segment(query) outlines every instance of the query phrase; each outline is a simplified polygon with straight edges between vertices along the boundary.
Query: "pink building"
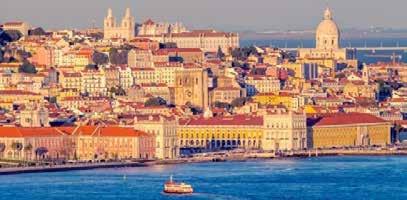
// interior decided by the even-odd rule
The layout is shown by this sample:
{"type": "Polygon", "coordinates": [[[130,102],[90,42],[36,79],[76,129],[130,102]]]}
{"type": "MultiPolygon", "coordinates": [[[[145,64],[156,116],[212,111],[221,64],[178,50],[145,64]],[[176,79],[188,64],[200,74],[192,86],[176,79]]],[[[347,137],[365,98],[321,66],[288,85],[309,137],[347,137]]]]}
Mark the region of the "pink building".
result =
{"type": "Polygon", "coordinates": [[[54,65],[54,63],[53,59],[54,55],[53,50],[47,47],[39,47],[36,52],[31,61],[36,65],[44,66],[46,67],[50,67],[54,65]]]}

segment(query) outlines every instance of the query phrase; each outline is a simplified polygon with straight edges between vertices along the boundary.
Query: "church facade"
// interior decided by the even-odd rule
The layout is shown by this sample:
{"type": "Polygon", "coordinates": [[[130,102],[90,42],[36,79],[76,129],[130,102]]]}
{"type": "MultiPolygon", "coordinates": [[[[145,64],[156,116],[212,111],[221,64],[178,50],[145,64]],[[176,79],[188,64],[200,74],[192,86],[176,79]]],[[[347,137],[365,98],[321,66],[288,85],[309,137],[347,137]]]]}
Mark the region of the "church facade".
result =
{"type": "Polygon", "coordinates": [[[336,68],[338,64],[344,64],[347,66],[357,67],[356,50],[354,49],[341,48],[340,44],[341,40],[340,30],[334,20],[331,11],[328,7],[325,11],[323,20],[318,26],[316,30],[316,48],[304,48],[298,49],[298,53],[299,61],[311,63],[316,63],[325,66],[329,68],[336,68]]]}
{"type": "Polygon", "coordinates": [[[121,23],[117,24],[115,17],[113,15],[112,9],[109,8],[108,11],[107,15],[104,20],[104,39],[124,39],[129,41],[135,37],[135,20],[133,16],[131,14],[130,8],[126,8],[125,15],[121,21],[121,23]]]}

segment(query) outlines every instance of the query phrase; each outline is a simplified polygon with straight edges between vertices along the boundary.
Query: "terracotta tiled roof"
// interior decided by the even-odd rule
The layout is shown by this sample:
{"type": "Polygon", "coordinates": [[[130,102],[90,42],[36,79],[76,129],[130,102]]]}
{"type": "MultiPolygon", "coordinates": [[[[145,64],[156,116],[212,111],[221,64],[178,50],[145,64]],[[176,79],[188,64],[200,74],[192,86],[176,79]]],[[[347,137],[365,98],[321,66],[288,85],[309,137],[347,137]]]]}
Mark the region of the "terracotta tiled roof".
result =
{"type": "Polygon", "coordinates": [[[144,132],[136,130],[132,129],[134,128],[116,127],[104,127],[100,129],[100,136],[105,137],[138,137],[142,135],[143,135],[144,132]]]}
{"type": "Polygon", "coordinates": [[[20,131],[15,127],[0,127],[0,136],[3,137],[13,137],[11,138],[17,137],[15,138],[19,137],[22,137],[22,135],[20,131]]]}
{"type": "Polygon", "coordinates": [[[323,117],[314,125],[317,126],[323,126],[338,125],[359,124],[383,123],[387,122],[386,121],[380,118],[370,114],[360,113],[334,113],[336,114],[331,114],[323,117]]]}
{"type": "Polygon", "coordinates": [[[39,95],[38,93],[30,92],[31,91],[17,90],[0,90],[0,95],[39,95]]]}
{"type": "Polygon", "coordinates": [[[195,53],[202,53],[202,50],[199,48],[167,48],[165,49],[160,49],[155,52],[156,53],[160,55],[164,55],[170,53],[178,53],[182,52],[195,53]]]}
{"type": "Polygon", "coordinates": [[[151,19],[146,20],[143,24],[146,25],[153,25],[156,23],[151,19]]]}
{"type": "Polygon", "coordinates": [[[0,137],[56,137],[66,135],[71,135],[74,129],[70,127],[60,127],[56,128],[50,127],[28,128],[14,127],[0,127],[0,137]]]}
{"type": "Polygon", "coordinates": [[[3,25],[6,26],[20,26],[24,23],[22,22],[7,22],[3,25]]]}

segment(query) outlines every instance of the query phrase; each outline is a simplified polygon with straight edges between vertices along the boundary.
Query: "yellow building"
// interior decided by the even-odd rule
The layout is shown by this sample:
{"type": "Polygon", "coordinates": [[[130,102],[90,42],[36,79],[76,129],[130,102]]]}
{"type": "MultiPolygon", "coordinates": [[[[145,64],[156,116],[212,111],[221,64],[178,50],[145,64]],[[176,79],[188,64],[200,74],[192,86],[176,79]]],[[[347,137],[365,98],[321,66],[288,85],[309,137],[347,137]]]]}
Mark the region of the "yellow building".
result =
{"type": "Polygon", "coordinates": [[[155,69],[155,73],[156,79],[158,83],[164,83],[168,85],[168,87],[174,87],[175,85],[175,72],[181,70],[182,70],[183,66],[182,63],[175,63],[177,62],[170,63],[164,62],[166,63],[155,63],[154,65],[155,69]]]}
{"type": "Polygon", "coordinates": [[[287,109],[292,110],[296,110],[300,108],[300,107],[304,105],[304,100],[302,97],[284,93],[274,94],[276,93],[264,93],[262,94],[258,94],[253,97],[253,101],[261,104],[262,105],[282,105],[286,107],[287,109]]]}
{"type": "Polygon", "coordinates": [[[263,130],[263,118],[261,117],[246,115],[237,115],[235,116],[203,118],[203,117],[180,120],[177,132],[179,140],[179,145],[181,148],[214,149],[240,148],[251,149],[260,149],[261,145],[263,130]]]}
{"type": "Polygon", "coordinates": [[[362,97],[375,98],[376,94],[376,87],[373,85],[369,85],[363,81],[349,81],[349,82],[345,84],[343,91],[344,95],[348,97],[362,97]]]}
{"type": "Polygon", "coordinates": [[[63,88],[59,90],[57,97],[58,102],[68,97],[76,97],[80,95],[80,90],[78,90],[74,88],[63,88]]]}
{"type": "Polygon", "coordinates": [[[59,78],[59,81],[62,87],[62,88],[69,89],[75,89],[79,91],[81,91],[82,87],[82,77],[81,73],[77,72],[62,72],[59,78]]]}
{"type": "Polygon", "coordinates": [[[83,93],[87,93],[91,96],[103,96],[107,94],[106,80],[105,73],[103,70],[87,70],[81,72],[81,92],[83,93]]]}
{"type": "MultiPolygon", "coordinates": [[[[36,102],[40,102],[43,100],[43,96],[37,93],[29,92],[31,91],[12,90],[0,90],[0,102],[11,102],[16,104],[19,103],[36,102]]],[[[11,106],[6,106],[9,107],[11,106]]]]}
{"type": "Polygon", "coordinates": [[[131,68],[132,72],[132,76],[134,79],[135,84],[151,83],[155,83],[156,82],[156,78],[155,69],[153,68],[131,68]]]}
{"type": "Polygon", "coordinates": [[[346,114],[340,113],[333,114],[317,119],[315,124],[309,127],[309,145],[315,148],[349,147],[360,146],[381,145],[382,147],[391,143],[391,124],[388,122],[382,119],[369,114],[359,113],[350,113],[346,114]]]}

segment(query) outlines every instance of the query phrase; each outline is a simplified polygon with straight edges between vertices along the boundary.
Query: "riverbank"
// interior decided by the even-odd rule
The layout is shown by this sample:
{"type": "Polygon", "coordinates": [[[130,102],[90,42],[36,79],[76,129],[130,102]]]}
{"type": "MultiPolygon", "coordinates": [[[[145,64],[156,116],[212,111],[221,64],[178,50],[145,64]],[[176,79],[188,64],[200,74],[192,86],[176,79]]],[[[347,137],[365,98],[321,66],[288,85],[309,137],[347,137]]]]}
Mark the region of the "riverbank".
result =
{"type": "Polygon", "coordinates": [[[1,168],[0,171],[0,175],[20,174],[25,173],[34,173],[55,172],[71,171],[76,170],[87,170],[103,168],[111,168],[134,167],[145,167],[150,165],[149,163],[137,162],[113,162],[111,163],[95,163],[73,164],[60,165],[46,166],[23,167],[21,167],[1,168]]]}
{"type": "Polygon", "coordinates": [[[157,165],[173,165],[197,163],[219,162],[234,161],[264,160],[277,159],[303,158],[312,157],[339,156],[407,156],[407,150],[391,150],[387,149],[383,150],[367,149],[332,149],[328,150],[308,150],[292,152],[278,153],[278,154],[266,152],[220,152],[201,154],[191,157],[172,160],[162,160],[141,162],[121,162],[99,163],[89,163],[71,164],[47,166],[21,167],[0,168],[0,175],[4,175],[29,173],[60,172],[78,170],[88,170],[106,168],[140,167],[145,167],[157,165]]]}

